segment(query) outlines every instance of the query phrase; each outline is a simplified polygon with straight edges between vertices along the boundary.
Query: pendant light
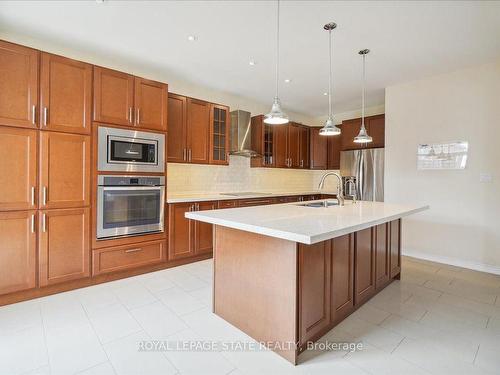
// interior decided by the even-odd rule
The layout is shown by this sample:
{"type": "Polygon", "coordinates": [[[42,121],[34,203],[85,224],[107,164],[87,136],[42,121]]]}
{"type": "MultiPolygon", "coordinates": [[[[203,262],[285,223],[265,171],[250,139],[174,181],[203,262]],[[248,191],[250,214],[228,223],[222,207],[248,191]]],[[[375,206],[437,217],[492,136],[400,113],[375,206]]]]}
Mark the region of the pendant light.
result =
{"type": "Polygon", "coordinates": [[[264,116],[264,123],[272,125],[276,125],[285,124],[289,122],[288,116],[284,113],[281,107],[281,103],[278,96],[279,92],[279,17],[280,4],[279,0],[277,2],[277,35],[276,62],[276,95],[275,95],[271,110],[269,113],[264,116]]]}
{"type": "Polygon", "coordinates": [[[329,112],[328,117],[324,125],[319,132],[320,135],[329,136],[339,135],[342,131],[335,125],[333,117],[332,100],[332,31],[337,27],[336,23],[332,22],[325,25],[323,28],[329,32],[329,89],[328,94],[329,108],[329,112]]]}
{"type": "Polygon", "coordinates": [[[369,49],[365,49],[358,52],[363,57],[363,69],[362,92],[362,118],[360,131],[358,135],[354,139],[354,143],[360,143],[364,144],[372,142],[372,137],[368,135],[364,122],[365,118],[365,60],[366,56],[370,51],[369,49]]]}

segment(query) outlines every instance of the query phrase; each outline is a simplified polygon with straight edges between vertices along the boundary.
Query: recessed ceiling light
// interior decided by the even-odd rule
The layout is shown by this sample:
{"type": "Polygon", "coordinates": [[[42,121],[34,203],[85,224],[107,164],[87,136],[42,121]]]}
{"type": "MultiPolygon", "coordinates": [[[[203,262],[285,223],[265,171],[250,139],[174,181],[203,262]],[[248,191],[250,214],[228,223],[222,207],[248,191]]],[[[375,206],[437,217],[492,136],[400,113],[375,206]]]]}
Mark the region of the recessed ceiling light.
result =
{"type": "Polygon", "coordinates": [[[250,66],[255,66],[256,64],[256,62],[254,60],[250,60],[249,63],[250,66]]]}
{"type": "Polygon", "coordinates": [[[285,83],[289,83],[293,80],[289,79],[285,79],[284,81],[285,83]]]}
{"type": "Polygon", "coordinates": [[[190,35],[187,37],[188,41],[196,41],[197,39],[198,38],[194,35],[190,35]]]}
{"type": "Polygon", "coordinates": [[[328,92],[324,92],[323,95],[326,96],[328,95],[328,92]]]}

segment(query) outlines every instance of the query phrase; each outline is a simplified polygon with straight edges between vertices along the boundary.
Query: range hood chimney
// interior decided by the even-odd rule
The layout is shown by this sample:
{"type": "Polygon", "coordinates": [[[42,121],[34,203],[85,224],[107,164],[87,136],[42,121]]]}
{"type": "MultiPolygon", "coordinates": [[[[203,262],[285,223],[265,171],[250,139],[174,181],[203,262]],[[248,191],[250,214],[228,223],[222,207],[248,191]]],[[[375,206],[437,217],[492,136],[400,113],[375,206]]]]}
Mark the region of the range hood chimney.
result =
{"type": "Polygon", "coordinates": [[[230,113],[231,117],[231,137],[229,154],[249,157],[255,157],[260,156],[254,149],[252,146],[251,125],[251,113],[243,110],[235,110],[230,113]]]}

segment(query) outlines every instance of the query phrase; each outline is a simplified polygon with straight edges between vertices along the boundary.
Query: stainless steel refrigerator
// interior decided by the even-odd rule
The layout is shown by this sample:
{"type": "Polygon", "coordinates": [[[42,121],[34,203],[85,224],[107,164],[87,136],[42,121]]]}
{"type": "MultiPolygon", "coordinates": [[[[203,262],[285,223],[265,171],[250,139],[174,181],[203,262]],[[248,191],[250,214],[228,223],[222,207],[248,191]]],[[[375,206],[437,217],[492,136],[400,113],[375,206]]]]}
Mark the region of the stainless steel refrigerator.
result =
{"type": "Polygon", "coordinates": [[[355,195],[358,200],[371,201],[384,201],[384,148],[375,148],[373,149],[368,149],[348,151],[342,151],[340,159],[340,172],[343,181],[345,194],[347,197],[355,195]],[[355,183],[348,183],[349,178],[355,183]]]}

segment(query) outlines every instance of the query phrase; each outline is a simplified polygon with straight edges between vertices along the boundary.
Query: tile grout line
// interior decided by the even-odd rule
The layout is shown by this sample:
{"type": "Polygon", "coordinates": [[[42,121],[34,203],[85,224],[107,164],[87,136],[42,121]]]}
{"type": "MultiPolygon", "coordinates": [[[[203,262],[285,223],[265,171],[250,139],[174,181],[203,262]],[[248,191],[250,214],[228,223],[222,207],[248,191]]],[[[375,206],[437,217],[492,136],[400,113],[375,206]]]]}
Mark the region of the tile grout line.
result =
{"type": "Polygon", "coordinates": [[[417,322],[418,323],[420,323],[427,314],[428,313],[428,309],[427,311],[426,309],[424,313],[417,322]]]}
{"type": "Polygon", "coordinates": [[[401,344],[406,338],[406,336],[403,336],[403,337],[393,350],[389,353],[391,354],[395,353],[394,352],[401,344]]]}
{"type": "Polygon", "coordinates": [[[52,368],[51,366],[49,353],[48,348],[47,337],[45,324],[44,317],[42,311],[42,305],[40,301],[38,304],[38,307],[42,324],[42,328],[45,346],[45,350],[47,358],[47,363],[49,367],[50,372],[52,373],[52,368]]]}
{"type": "Polygon", "coordinates": [[[479,350],[481,343],[479,343],[475,353],[473,361],[472,362],[474,366],[475,364],[475,363],[479,350]]]}

